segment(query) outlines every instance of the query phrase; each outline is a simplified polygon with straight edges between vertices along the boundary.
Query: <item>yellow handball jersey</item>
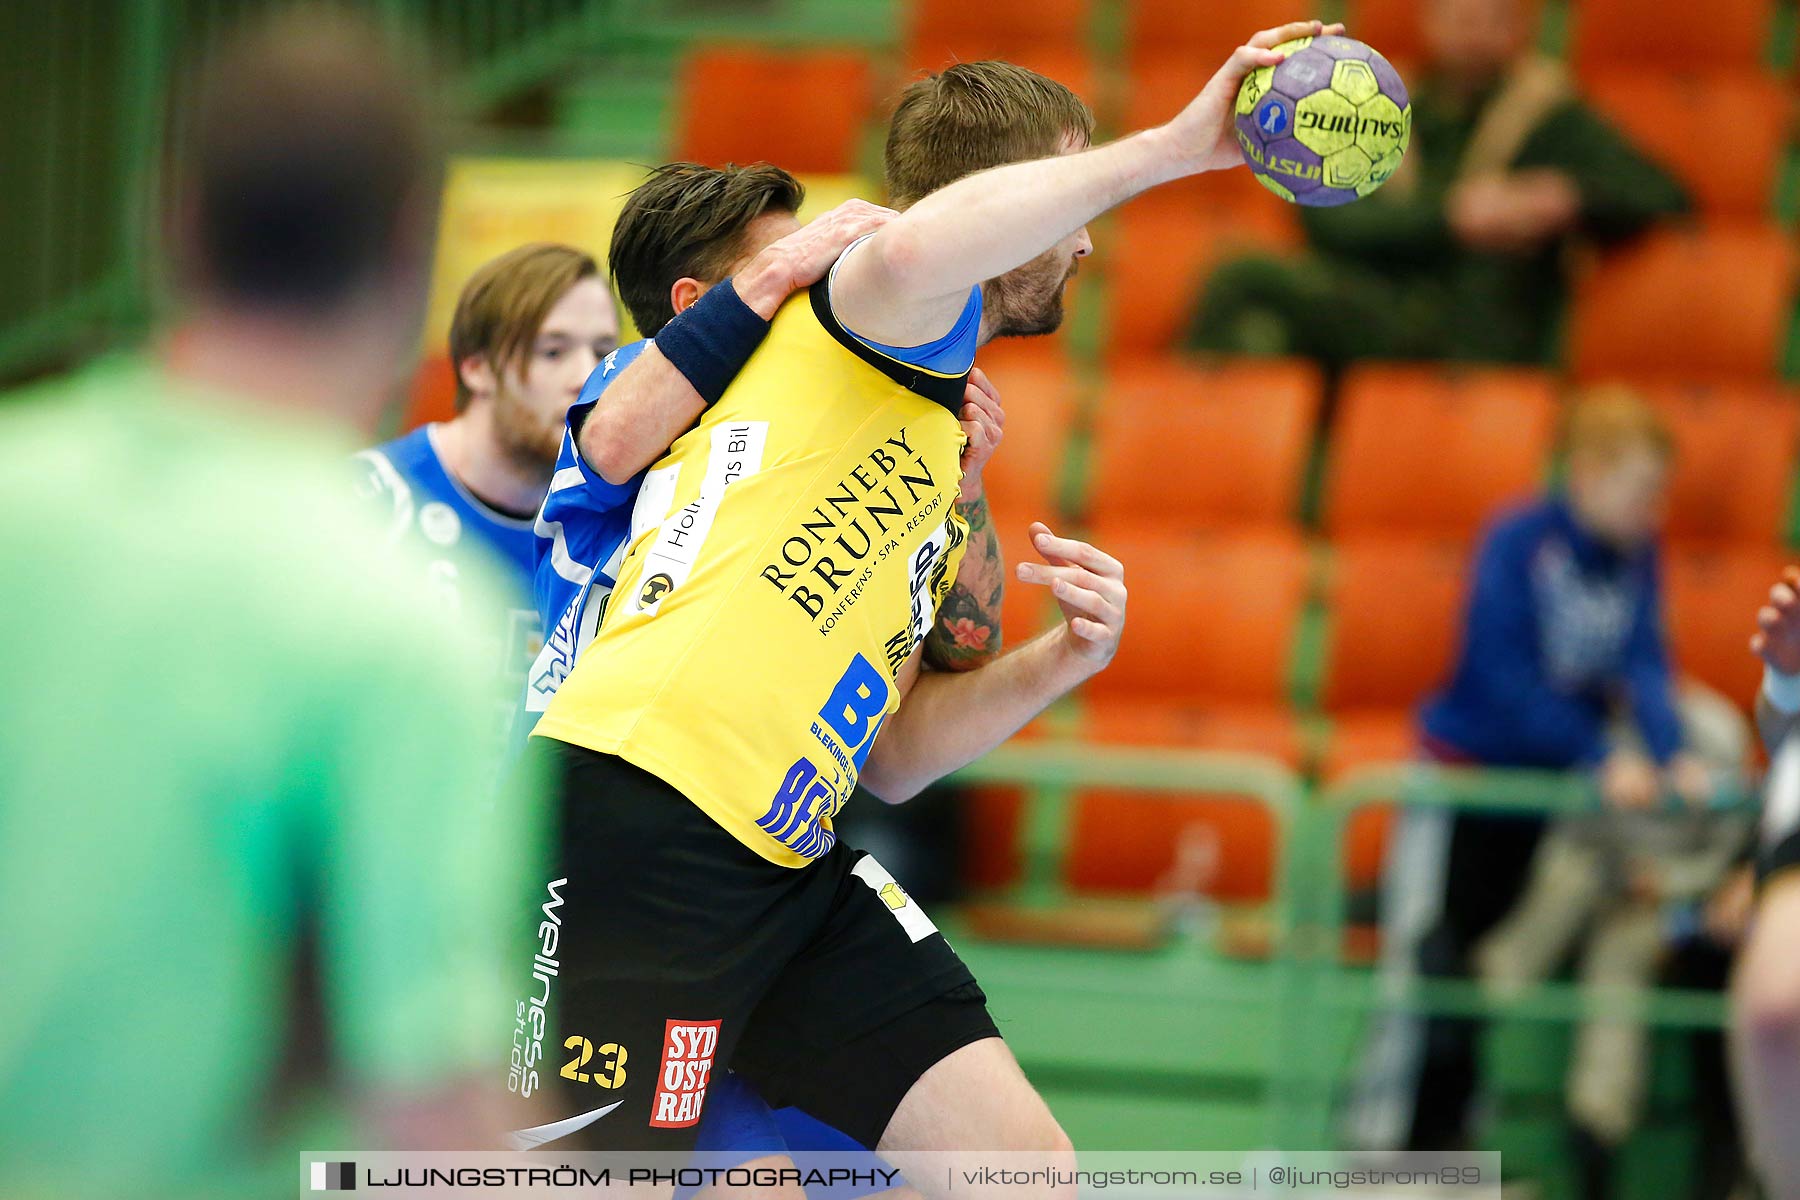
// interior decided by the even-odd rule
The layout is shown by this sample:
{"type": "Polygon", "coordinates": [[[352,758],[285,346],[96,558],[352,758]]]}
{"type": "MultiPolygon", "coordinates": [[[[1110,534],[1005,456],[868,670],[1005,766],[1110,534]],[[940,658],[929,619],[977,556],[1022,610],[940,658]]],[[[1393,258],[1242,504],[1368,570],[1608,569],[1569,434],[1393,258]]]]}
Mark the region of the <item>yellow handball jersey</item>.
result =
{"type": "Polygon", "coordinates": [[[797,868],[825,854],[835,842],[831,819],[849,796],[886,715],[899,704],[895,674],[926,635],[958,569],[968,528],[956,510],[963,436],[957,417],[967,375],[946,376],[890,358],[854,338],[834,319],[824,283],[784,304],[764,341],[722,397],[649,473],[639,494],[633,539],[599,631],[551,702],[534,733],[623,758],[671,784],[752,850],[774,863],[797,868]]]}

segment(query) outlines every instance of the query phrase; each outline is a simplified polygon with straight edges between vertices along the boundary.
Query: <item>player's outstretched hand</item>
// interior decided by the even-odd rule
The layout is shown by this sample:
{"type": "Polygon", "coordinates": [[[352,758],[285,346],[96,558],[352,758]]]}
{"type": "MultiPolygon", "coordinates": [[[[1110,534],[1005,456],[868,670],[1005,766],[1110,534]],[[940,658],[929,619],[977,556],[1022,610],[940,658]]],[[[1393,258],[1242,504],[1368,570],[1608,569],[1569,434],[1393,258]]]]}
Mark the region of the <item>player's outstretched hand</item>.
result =
{"type": "Polygon", "coordinates": [[[1046,524],[1035,522],[1030,528],[1031,542],[1045,563],[1021,562],[1016,573],[1021,581],[1049,586],[1064,615],[1068,649],[1089,663],[1096,673],[1110,662],[1117,650],[1125,620],[1127,595],[1122,564],[1088,543],[1055,536],[1046,524]]]}
{"type": "Polygon", "coordinates": [[[980,368],[972,368],[965,392],[965,402],[960,414],[960,422],[967,439],[961,461],[962,476],[959,499],[964,504],[970,503],[983,495],[982,471],[1003,438],[1004,413],[998,394],[991,381],[980,368]]]}
{"type": "Polygon", "coordinates": [[[772,319],[776,310],[794,291],[817,282],[851,243],[881,227],[898,215],[896,211],[855,198],[844,202],[761,251],[734,279],[739,298],[766,320],[772,319]]]}
{"type": "Polygon", "coordinates": [[[1784,674],[1800,674],[1800,567],[1790,566],[1784,570],[1781,581],[1772,587],[1768,603],[1757,614],[1757,630],[1751,640],[1751,649],[1773,669],[1784,674]]]}
{"type": "Polygon", "coordinates": [[[1294,22],[1258,32],[1235,51],[1188,106],[1164,127],[1179,158],[1194,172],[1222,169],[1242,164],[1243,160],[1233,129],[1237,94],[1244,78],[1253,70],[1282,63],[1286,56],[1272,51],[1274,46],[1301,37],[1342,34],[1342,24],[1325,25],[1316,20],[1294,22]]]}

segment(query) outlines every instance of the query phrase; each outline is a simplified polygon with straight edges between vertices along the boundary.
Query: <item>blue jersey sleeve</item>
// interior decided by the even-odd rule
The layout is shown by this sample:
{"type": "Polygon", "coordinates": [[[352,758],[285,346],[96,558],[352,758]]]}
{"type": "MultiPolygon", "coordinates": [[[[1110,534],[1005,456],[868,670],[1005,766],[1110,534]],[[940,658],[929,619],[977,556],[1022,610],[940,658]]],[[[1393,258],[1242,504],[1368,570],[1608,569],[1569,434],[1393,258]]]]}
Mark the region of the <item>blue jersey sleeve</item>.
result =
{"type": "Polygon", "coordinates": [[[638,486],[637,477],[622,485],[609,483],[581,457],[577,440],[580,429],[609,385],[633,362],[641,355],[650,342],[646,339],[615,349],[595,368],[585,383],[576,403],[569,408],[566,418],[564,437],[557,464],[557,478],[566,484],[574,482],[574,474],[564,479],[565,471],[578,473],[581,484],[579,490],[563,497],[563,502],[580,504],[595,511],[607,511],[635,497],[638,486]]]}
{"type": "MultiPolygon", "coordinates": [[[[959,375],[969,370],[974,362],[983,310],[983,296],[980,286],[971,287],[971,291],[954,326],[940,338],[920,346],[896,347],[880,343],[865,337],[847,325],[846,329],[861,342],[887,357],[944,375],[959,375]]],[[[834,280],[838,266],[871,235],[867,235],[848,248],[831,270],[834,280]]]]}
{"type": "Polygon", "coordinates": [[[572,608],[585,597],[595,583],[604,591],[613,581],[607,569],[628,538],[633,507],[642,474],[622,485],[609,483],[581,457],[576,441],[580,425],[605,389],[649,344],[642,341],[617,349],[598,366],[584,386],[578,403],[571,407],[551,484],[534,525],[536,559],[533,580],[534,600],[548,640],[552,640],[572,608]]]}

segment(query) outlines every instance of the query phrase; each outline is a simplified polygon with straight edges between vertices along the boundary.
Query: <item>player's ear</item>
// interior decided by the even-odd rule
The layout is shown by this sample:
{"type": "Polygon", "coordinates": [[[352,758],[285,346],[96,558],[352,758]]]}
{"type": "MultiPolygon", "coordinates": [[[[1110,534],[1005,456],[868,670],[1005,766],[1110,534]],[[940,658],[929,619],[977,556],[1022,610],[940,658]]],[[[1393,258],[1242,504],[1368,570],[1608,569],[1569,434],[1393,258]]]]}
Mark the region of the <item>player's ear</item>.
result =
{"type": "Polygon", "coordinates": [[[484,355],[470,355],[457,364],[459,378],[464,388],[471,397],[489,396],[497,392],[497,378],[489,359],[484,355]]]}
{"type": "Polygon", "coordinates": [[[671,287],[670,299],[673,312],[678,315],[694,304],[707,289],[707,285],[691,277],[683,277],[675,282],[671,287]]]}

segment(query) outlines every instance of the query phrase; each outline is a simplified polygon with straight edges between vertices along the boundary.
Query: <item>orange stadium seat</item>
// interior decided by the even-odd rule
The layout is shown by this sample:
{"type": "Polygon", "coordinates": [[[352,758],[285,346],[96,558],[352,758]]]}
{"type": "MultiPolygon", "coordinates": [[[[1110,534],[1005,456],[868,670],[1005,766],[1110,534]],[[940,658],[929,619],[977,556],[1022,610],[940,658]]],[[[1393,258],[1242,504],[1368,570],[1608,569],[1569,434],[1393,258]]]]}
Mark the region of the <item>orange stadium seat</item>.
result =
{"type": "Polygon", "coordinates": [[[1408,712],[1424,695],[1445,681],[1456,651],[1468,556],[1464,545],[1433,540],[1362,535],[1336,543],[1324,590],[1330,631],[1325,660],[1321,704],[1329,711],[1384,709],[1408,712]]]}
{"type": "Polygon", "coordinates": [[[1091,540],[1124,564],[1130,591],[1130,630],[1110,667],[1087,685],[1086,695],[1097,708],[1108,695],[1167,700],[1191,707],[1274,706],[1285,703],[1292,639],[1308,591],[1309,561],[1300,537],[1292,531],[1190,535],[1147,532],[1128,522],[1097,527],[1091,540]]]}
{"type": "Polygon", "coordinates": [[[1779,169],[1792,123],[1792,95],[1779,81],[1757,74],[1726,70],[1676,75],[1648,72],[1635,67],[1615,67],[1597,72],[1586,82],[1589,99],[1646,151],[1668,167],[1690,191],[1704,213],[1754,218],[1770,212],[1779,169]]]}
{"type": "Polygon", "coordinates": [[[913,71],[938,71],[951,62],[998,58],[1017,63],[1063,83],[1092,105],[1096,102],[1096,74],[1088,46],[1089,0],[995,0],[991,3],[969,3],[965,0],[914,0],[904,51],[906,67],[913,71]]]}
{"type": "MultiPolygon", "coordinates": [[[[1331,726],[1319,765],[1321,779],[1331,783],[1355,766],[1410,760],[1416,744],[1414,711],[1418,703],[1447,679],[1458,646],[1467,554],[1461,546],[1434,540],[1360,536],[1336,544],[1324,591],[1329,620],[1321,702],[1331,713],[1331,726]]],[[[1378,879],[1391,819],[1390,805],[1362,809],[1347,825],[1343,850],[1347,882],[1353,888],[1367,888],[1378,879]]]]}
{"type": "Polygon", "coordinates": [[[1676,667],[1723,693],[1741,706],[1748,707],[1756,693],[1762,665],[1748,650],[1755,614],[1791,557],[1775,547],[1737,547],[1729,548],[1672,550],[1665,558],[1667,628],[1676,667]]]}
{"type": "Polygon", "coordinates": [[[1295,19],[1296,7],[1290,2],[1275,0],[1128,0],[1126,43],[1127,56],[1134,64],[1148,54],[1176,51],[1190,55],[1190,64],[1197,75],[1194,94],[1233,50],[1257,32],[1295,19]]]}
{"type": "Polygon", "coordinates": [[[1573,22],[1571,58],[1584,75],[1595,69],[1615,65],[1639,70],[1754,69],[1763,67],[1775,0],[1710,0],[1705,4],[1686,0],[1581,0],[1570,7],[1573,22]]]}
{"type": "Polygon", "coordinates": [[[1027,796],[1023,788],[984,785],[969,788],[962,793],[960,807],[964,852],[961,875],[964,884],[975,889],[1000,889],[1016,884],[1023,873],[1023,851],[1021,833],[1027,796]]]}
{"type": "Polygon", "coordinates": [[[795,172],[844,173],[854,170],[861,133],[872,112],[872,72],[866,53],[854,50],[774,50],[761,46],[730,45],[703,48],[690,55],[682,67],[676,151],[679,158],[710,164],[769,161],[795,172]]]}
{"type": "Polygon", "coordinates": [[[991,343],[979,352],[979,365],[988,373],[1006,408],[1006,421],[1001,448],[984,471],[985,488],[1007,566],[1002,625],[1006,644],[1018,644],[1046,626],[1052,613],[1045,589],[1018,581],[1015,572],[1018,562],[1037,560],[1029,541],[1030,524],[1042,520],[1058,533],[1066,532],[1059,493],[1079,404],[1078,384],[1063,336],[991,343]]]}
{"type": "Polygon", "coordinates": [[[456,377],[447,354],[434,354],[422,360],[409,386],[400,432],[406,432],[432,422],[448,420],[456,414],[456,377]]]}
{"type": "Polygon", "coordinates": [[[1532,492],[1538,485],[1555,433],[1555,393],[1550,377],[1538,372],[1512,369],[1461,370],[1387,364],[1354,366],[1344,377],[1330,450],[1324,492],[1324,524],[1333,537],[1376,530],[1468,539],[1504,503],[1532,492]]]}
{"type": "MultiPolygon", "coordinates": [[[[1134,792],[1123,789],[1098,788],[1078,790],[1073,799],[1064,877],[1076,889],[1141,891],[1152,889],[1170,871],[1192,831],[1204,830],[1218,841],[1220,870],[1206,883],[1207,892],[1238,899],[1266,896],[1273,876],[1279,830],[1273,815],[1247,797],[1134,792]]],[[[1083,718],[1082,739],[1106,745],[1200,748],[1261,755],[1297,766],[1300,746],[1296,723],[1284,713],[1236,714],[1222,717],[1156,702],[1134,702],[1117,698],[1083,718]]],[[[1017,787],[972,788],[964,802],[967,855],[964,878],[972,887],[993,888],[1015,884],[1022,874],[1025,791],[1017,787]]],[[[1042,736],[1035,726],[1018,736],[1029,740],[1042,736]]]]}
{"type": "Polygon", "coordinates": [[[1421,5],[1415,0],[1348,0],[1344,18],[1348,34],[1374,47],[1401,70],[1419,62],[1424,54],[1423,35],[1420,18],[1421,5]]]}
{"type": "Polygon", "coordinates": [[[1002,629],[1005,645],[1017,645],[1048,626],[1054,617],[1052,597],[1044,586],[1020,581],[1015,571],[1020,563],[1041,561],[1030,543],[1029,530],[1033,522],[1042,521],[1058,534],[1069,534],[1066,521],[1033,509],[1001,505],[990,510],[1007,569],[1002,607],[1002,629]]]}
{"type": "Polygon", "coordinates": [[[1092,0],[983,0],[978,4],[963,0],[910,0],[907,38],[909,46],[928,39],[943,42],[966,42],[980,48],[1018,42],[1038,42],[1073,48],[1087,42],[1092,0]]]}
{"type": "Polygon", "coordinates": [[[1644,392],[1668,425],[1675,445],[1666,534],[1676,542],[1735,543],[1776,546],[1784,531],[1800,440],[1800,397],[1777,388],[1663,384],[1645,386],[1644,392]]]}
{"type": "Polygon", "coordinates": [[[1164,359],[1123,362],[1108,374],[1097,406],[1091,452],[1088,512],[1095,520],[1121,526],[1203,529],[1246,524],[1284,524],[1296,521],[1301,486],[1322,390],[1320,374],[1312,364],[1263,360],[1237,361],[1210,367],[1164,359]]]}
{"type": "Polygon", "coordinates": [[[1663,374],[1695,378],[1768,378],[1775,369],[1786,337],[1793,298],[1795,252],[1789,235],[1774,226],[1734,224],[1695,230],[1669,230],[1655,233],[1607,257],[1577,284],[1571,323],[1570,360],[1578,377],[1663,374]]]}
{"type": "Polygon", "coordinates": [[[1060,345],[1042,346],[1036,340],[996,343],[982,349],[977,364],[988,374],[1006,411],[1001,446],[982,474],[991,506],[1055,525],[1059,516],[1060,485],[1067,462],[1070,439],[1078,413],[1078,389],[1075,368],[1060,345]]]}
{"type": "MultiPolygon", "coordinates": [[[[1409,712],[1364,712],[1335,718],[1319,766],[1320,779],[1328,785],[1340,781],[1354,768],[1405,763],[1417,757],[1417,737],[1413,715],[1409,712]]],[[[1394,810],[1390,802],[1360,808],[1345,825],[1341,857],[1347,885],[1351,890],[1365,890],[1378,885],[1391,834],[1394,810]]]]}
{"type": "MultiPolygon", "coordinates": [[[[1270,894],[1280,829],[1274,813],[1246,796],[1156,793],[1096,787],[1076,793],[1064,876],[1072,888],[1096,891],[1145,891],[1157,889],[1196,838],[1205,844],[1214,869],[1201,885],[1209,894],[1232,900],[1260,899],[1270,894]]],[[[1222,714],[1112,697],[1088,713],[1084,736],[1103,745],[1174,746],[1261,755],[1297,765],[1301,748],[1296,724],[1289,714],[1276,710],[1222,714]]]]}
{"type": "MultiPolygon", "coordinates": [[[[1111,667],[1085,688],[1084,736],[1101,743],[1180,746],[1260,754],[1293,764],[1300,760],[1302,741],[1297,721],[1285,705],[1287,666],[1293,633],[1305,601],[1308,571],[1305,547],[1294,533],[1205,537],[1148,533],[1131,526],[1098,529],[1090,540],[1124,562],[1131,589],[1131,629],[1111,667]]],[[[1219,869],[1207,888],[1218,895],[1241,900],[1268,894],[1278,834],[1272,814],[1240,798],[1192,795],[1150,797],[1120,789],[1096,788],[1077,793],[1066,873],[1072,887],[1095,890],[1153,889],[1194,837],[1216,845],[1219,869]]]]}
{"type": "MultiPolygon", "coordinates": [[[[1003,888],[1017,883],[1024,872],[1023,824],[1028,796],[1026,787],[995,785],[970,786],[963,791],[960,808],[964,850],[961,877],[966,884],[977,889],[1003,888]]],[[[1045,722],[1039,719],[1015,734],[1010,742],[1033,742],[1045,737],[1045,722]]]]}
{"type": "Polygon", "coordinates": [[[1092,263],[1106,273],[1111,284],[1107,347],[1111,354],[1166,353],[1174,349],[1195,310],[1212,268],[1222,259],[1242,253],[1280,251],[1299,245],[1300,231],[1290,206],[1271,201],[1245,172],[1231,172],[1219,188],[1195,189],[1183,187],[1135,201],[1120,211],[1109,231],[1101,231],[1092,263]],[[1234,183],[1242,198],[1220,199],[1234,183]]]}

